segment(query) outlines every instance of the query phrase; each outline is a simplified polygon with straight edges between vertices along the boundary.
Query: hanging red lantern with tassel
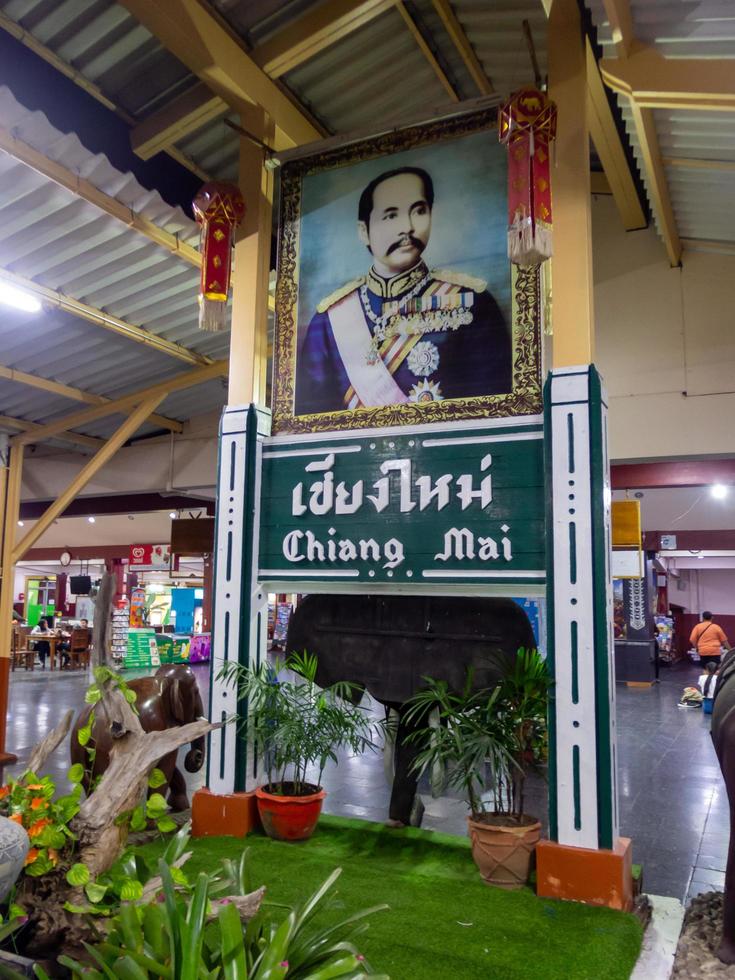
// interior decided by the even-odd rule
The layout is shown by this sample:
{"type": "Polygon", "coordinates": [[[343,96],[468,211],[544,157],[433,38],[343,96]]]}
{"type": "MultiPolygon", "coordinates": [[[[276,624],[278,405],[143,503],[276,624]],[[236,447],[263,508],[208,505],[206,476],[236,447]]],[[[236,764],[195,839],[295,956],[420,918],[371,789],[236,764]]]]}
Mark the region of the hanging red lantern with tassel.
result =
{"type": "Polygon", "coordinates": [[[508,239],[508,256],[514,264],[536,266],[552,256],[552,211],[550,177],[550,146],[556,135],[556,107],[544,93],[529,86],[514,93],[499,112],[499,141],[508,147],[508,204],[509,216],[508,239]]]}
{"type": "Polygon", "coordinates": [[[226,328],[226,314],[229,291],[234,230],[241,222],[245,213],[245,202],[236,184],[225,182],[210,182],[203,185],[192,203],[193,209],[197,222],[201,227],[200,251],[201,255],[201,271],[199,328],[208,331],[220,331],[226,328]]]}

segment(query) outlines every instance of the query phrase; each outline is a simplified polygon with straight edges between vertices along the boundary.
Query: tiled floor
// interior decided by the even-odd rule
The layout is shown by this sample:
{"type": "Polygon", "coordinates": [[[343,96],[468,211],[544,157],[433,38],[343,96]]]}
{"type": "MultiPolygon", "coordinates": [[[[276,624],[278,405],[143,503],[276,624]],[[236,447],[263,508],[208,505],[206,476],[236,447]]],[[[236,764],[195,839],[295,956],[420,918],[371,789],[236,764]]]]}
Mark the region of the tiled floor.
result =
{"type": "MultiPolygon", "coordinates": [[[[729,820],[726,794],[709,735],[709,717],[696,710],[677,708],[681,689],[697,677],[696,668],[662,669],[661,683],[650,689],[632,689],[617,685],[618,747],[621,833],[634,839],[634,861],[644,865],[644,888],[651,893],[683,898],[723,885],[729,832],[729,820]]],[[[7,747],[26,758],[28,748],[45,735],[69,707],[78,707],[88,680],[81,674],[19,671],[12,675],[7,747]]],[[[325,811],[382,822],[387,814],[389,791],[383,772],[382,755],[369,753],[360,757],[347,757],[325,774],[325,811]]],[[[460,799],[449,798],[432,800],[426,792],[424,827],[456,834],[466,834],[466,806],[460,799]]],[[[546,789],[540,782],[529,787],[528,811],[546,817],[546,789]]],[[[60,749],[48,770],[62,783],[68,763],[60,749]]],[[[195,668],[206,701],[208,667],[195,668]]],[[[203,782],[202,773],[187,777],[191,791],[203,782]]]]}

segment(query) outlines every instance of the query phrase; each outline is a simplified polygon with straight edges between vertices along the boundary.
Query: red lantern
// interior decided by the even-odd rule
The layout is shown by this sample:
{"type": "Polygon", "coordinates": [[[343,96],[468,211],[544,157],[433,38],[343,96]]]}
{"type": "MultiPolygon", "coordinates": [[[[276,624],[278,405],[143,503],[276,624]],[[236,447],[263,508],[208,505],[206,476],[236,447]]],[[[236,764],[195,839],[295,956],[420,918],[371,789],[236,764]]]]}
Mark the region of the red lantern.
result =
{"type": "Polygon", "coordinates": [[[241,222],[245,212],[245,203],[237,185],[225,182],[211,182],[203,185],[192,204],[196,220],[201,226],[200,252],[202,261],[201,271],[199,328],[204,330],[213,331],[223,330],[226,325],[226,309],[229,291],[234,230],[241,222]]]}
{"type": "Polygon", "coordinates": [[[556,107],[543,92],[529,86],[514,93],[499,113],[499,140],[509,148],[508,175],[508,204],[509,216],[508,239],[508,255],[513,264],[538,266],[552,255],[552,214],[549,151],[556,134],[556,107]]]}

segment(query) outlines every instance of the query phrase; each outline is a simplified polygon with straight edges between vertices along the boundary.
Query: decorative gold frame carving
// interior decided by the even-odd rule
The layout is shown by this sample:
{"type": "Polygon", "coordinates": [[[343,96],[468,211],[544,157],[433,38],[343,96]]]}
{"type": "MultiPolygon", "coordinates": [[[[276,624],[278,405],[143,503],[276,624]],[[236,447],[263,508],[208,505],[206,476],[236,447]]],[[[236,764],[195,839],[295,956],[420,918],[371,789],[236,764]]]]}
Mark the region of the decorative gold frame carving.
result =
{"type": "Polygon", "coordinates": [[[509,393],[418,404],[409,403],[371,408],[363,408],[308,415],[294,415],[296,366],[299,245],[302,181],[305,176],[344,165],[496,127],[498,109],[485,109],[475,113],[392,132],[286,163],[281,173],[278,273],[275,302],[276,322],[274,346],[272,429],[274,435],[307,433],[504,417],[536,414],[542,412],[540,301],[540,276],[538,268],[509,266],[512,283],[512,317],[513,385],[509,393]]]}

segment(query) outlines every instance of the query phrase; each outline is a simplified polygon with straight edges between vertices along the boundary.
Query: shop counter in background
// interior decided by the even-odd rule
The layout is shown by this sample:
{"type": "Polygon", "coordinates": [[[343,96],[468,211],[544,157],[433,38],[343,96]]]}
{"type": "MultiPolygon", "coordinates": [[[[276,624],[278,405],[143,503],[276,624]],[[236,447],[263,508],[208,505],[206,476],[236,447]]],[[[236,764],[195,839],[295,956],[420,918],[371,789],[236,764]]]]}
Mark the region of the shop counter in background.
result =
{"type": "Polygon", "coordinates": [[[157,637],[152,628],[143,627],[129,629],[127,639],[127,651],[124,661],[124,667],[128,669],[133,668],[137,669],[155,667],[160,666],[161,661],[158,650],[157,637]]]}
{"type": "Polygon", "coordinates": [[[209,662],[211,655],[211,633],[192,634],[190,644],[189,661],[191,664],[209,662]]]}
{"type": "Polygon", "coordinates": [[[167,634],[157,634],[156,638],[160,659],[162,664],[173,663],[187,663],[189,660],[191,635],[167,634]]]}

